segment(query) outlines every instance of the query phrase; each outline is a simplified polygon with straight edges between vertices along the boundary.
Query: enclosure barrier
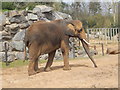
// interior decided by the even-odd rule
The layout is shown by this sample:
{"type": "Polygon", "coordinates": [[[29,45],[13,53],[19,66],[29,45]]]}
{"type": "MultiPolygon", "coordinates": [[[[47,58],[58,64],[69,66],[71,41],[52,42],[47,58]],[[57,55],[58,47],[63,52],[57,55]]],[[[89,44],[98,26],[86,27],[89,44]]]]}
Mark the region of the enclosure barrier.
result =
{"type": "Polygon", "coordinates": [[[120,36],[119,38],[120,34],[120,28],[89,28],[88,27],[87,32],[88,41],[91,43],[101,44],[102,43],[107,44],[112,43],[116,43],[120,42],[120,36]]]}

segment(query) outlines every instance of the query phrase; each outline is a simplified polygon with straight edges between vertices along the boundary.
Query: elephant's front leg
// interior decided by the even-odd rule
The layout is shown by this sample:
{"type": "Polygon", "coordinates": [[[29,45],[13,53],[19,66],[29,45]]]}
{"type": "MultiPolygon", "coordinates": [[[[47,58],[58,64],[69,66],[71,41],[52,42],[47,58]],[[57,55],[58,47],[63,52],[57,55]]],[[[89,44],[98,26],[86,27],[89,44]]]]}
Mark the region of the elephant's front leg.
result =
{"type": "Polygon", "coordinates": [[[68,58],[69,54],[69,46],[67,42],[63,41],[61,43],[61,49],[63,56],[64,61],[64,65],[63,70],[71,70],[70,65],[69,67],[69,62],[68,58]]]}
{"type": "Polygon", "coordinates": [[[56,50],[48,54],[48,60],[44,70],[46,71],[50,71],[51,70],[50,67],[52,65],[55,54],[56,50]]]}

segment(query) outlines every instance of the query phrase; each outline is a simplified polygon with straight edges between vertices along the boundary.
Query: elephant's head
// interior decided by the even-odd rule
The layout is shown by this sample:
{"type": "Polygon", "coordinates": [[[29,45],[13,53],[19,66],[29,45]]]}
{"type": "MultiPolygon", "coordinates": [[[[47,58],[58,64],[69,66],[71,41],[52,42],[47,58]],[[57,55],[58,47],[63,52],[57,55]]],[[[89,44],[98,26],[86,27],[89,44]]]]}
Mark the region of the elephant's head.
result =
{"type": "Polygon", "coordinates": [[[93,63],[95,68],[96,66],[97,68],[97,66],[94,61],[91,55],[90,56],[89,47],[89,42],[88,44],[86,34],[82,25],[82,22],[78,20],[69,20],[71,21],[66,21],[68,29],[65,31],[65,34],[71,37],[75,37],[79,38],[79,41],[80,39],[86,52],[89,57],[93,63]]]}

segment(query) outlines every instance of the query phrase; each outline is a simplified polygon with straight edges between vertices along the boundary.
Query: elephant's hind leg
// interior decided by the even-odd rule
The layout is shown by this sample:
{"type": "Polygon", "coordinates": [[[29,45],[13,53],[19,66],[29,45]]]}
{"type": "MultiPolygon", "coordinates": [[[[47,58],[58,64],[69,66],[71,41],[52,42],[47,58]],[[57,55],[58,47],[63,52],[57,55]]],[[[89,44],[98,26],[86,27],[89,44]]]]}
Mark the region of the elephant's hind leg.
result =
{"type": "Polygon", "coordinates": [[[48,60],[44,70],[46,71],[50,71],[51,70],[50,67],[52,65],[55,54],[56,50],[48,54],[48,60]]]}
{"type": "Polygon", "coordinates": [[[29,60],[30,58],[28,69],[28,73],[29,75],[33,75],[37,73],[35,69],[37,69],[38,65],[36,67],[36,64],[38,64],[37,61],[38,63],[39,51],[37,43],[32,43],[30,47],[29,48],[29,60]]]}

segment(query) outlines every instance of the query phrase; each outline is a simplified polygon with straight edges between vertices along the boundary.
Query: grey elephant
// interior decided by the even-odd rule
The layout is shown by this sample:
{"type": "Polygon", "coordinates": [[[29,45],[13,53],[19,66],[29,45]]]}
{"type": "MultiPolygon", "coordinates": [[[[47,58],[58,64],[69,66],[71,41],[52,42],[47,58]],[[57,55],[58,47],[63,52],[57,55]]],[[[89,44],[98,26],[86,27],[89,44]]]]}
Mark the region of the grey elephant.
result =
{"type": "Polygon", "coordinates": [[[89,53],[89,44],[86,39],[86,35],[84,29],[82,25],[82,22],[78,20],[54,20],[56,21],[47,22],[43,21],[39,21],[34,23],[30,26],[26,32],[25,41],[25,46],[28,47],[29,51],[29,60],[30,58],[28,70],[28,75],[33,75],[37,73],[38,71],[38,58],[39,56],[44,54],[48,54],[48,59],[47,63],[45,67],[45,71],[49,71],[52,64],[55,53],[57,49],[61,48],[62,53],[64,61],[64,65],[63,69],[65,70],[69,70],[71,69],[69,65],[68,54],[69,56],[69,38],[72,37],[76,37],[80,39],[82,43],[84,48],[90,59],[93,63],[95,68],[96,67],[97,67],[93,59],[89,53]]]}

